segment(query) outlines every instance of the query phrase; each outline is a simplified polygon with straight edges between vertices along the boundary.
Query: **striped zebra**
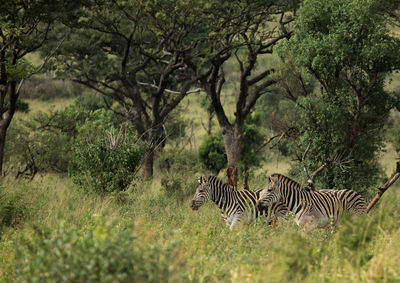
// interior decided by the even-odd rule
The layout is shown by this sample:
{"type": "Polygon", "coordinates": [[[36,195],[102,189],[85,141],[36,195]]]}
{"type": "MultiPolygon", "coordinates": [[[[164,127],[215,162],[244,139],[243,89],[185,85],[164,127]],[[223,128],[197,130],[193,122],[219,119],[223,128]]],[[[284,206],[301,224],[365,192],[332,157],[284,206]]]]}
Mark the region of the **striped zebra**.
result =
{"type": "Polygon", "coordinates": [[[312,229],[318,227],[324,227],[328,225],[332,217],[336,226],[339,217],[344,211],[358,216],[367,213],[367,206],[365,201],[359,194],[352,190],[347,189],[337,190],[328,190],[316,191],[304,190],[300,184],[281,174],[274,174],[270,176],[270,183],[263,189],[257,202],[257,207],[260,209],[278,202],[283,202],[287,207],[295,216],[296,223],[300,226],[303,226],[308,229],[312,229]]]}
{"type": "MultiPolygon", "coordinates": [[[[256,202],[260,195],[261,189],[256,191],[245,190],[243,191],[238,191],[233,187],[214,176],[204,176],[199,178],[199,185],[191,202],[190,206],[193,210],[197,210],[210,199],[220,208],[222,217],[225,221],[227,226],[232,230],[234,226],[243,220],[247,223],[251,223],[253,220],[261,215],[267,215],[269,210],[263,209],[261,212],[256,206],[256,202]]],[[[286,207],[281,204],[276,204],[271,207],[271,214],[279,220],[285,217],[287,211],[286,207]]]]}

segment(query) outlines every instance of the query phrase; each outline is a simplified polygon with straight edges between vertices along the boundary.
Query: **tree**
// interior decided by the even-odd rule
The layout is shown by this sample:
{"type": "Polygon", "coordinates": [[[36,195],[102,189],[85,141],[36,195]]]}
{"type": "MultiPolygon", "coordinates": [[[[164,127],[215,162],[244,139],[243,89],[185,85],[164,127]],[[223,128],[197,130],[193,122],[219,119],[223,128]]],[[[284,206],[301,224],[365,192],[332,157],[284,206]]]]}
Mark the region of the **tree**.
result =
{"type": "Polygon", "coordinates": [[[273,71],[272,66],[263,66],[259,68],[257,62],[263,59],[263,63],[268,61],[266,56],[272,53],[274,45],[281,40],[290,36],[291,32],[287,28],[293,20],[292,14],[285,14],[291,7],[287,2],[275,1],[231,1],[227,2],[215,1],[208,1],[207,21],[210,32],[208,62],[206,69],[208,75],[201,78],[200,83],[210,100],[221,130],[228,162],[228,167],[235,166],[241,161],[242,140],[245,121],[259,98],[270,90],[270,87],[276,82],[270,76],[273,71]],[[238,92],[235,96],[236,106],[232,122],[221,102],[221,93],[226,90],[227,80],[225,72],[228,68],[230,73],[238,72],[238,78],[230,76],[234,80],[238,80],[238,92]]]}
{"type": "Polygon", "coordinates": [[[176,1],[173,6],[168,0],[150,1],[133,0],[129,1],[94,1],[88,0],[80,11],[82,14],[79,22],[64,45],[58,52],[53,66],[59,76],[69,77],[74,81],[86,86],[105,96],[110,97],[119,104],[111,108],[117,113],[130,121],[136,130],[139,138],[148,144],[148,150],[142,163],[142,176],[147,178],[153,175],[154,152],[166,138],[163,126],[171,112],[187,94],[200,91],[191,88],[201,76],[196,69],[189,67],[186,61],[192,61],[193,51],[205,40],[199,35],[202,31],[201,13],[196,3],[201,1],[184,0],[176,1]]]}
{"type": "Polygon", "coordinates": [[[384,87],[386,75],[400,68],[400,41],[389,33],[387,17],[377,13],[378,1],[373,0],[363,1],[332,0],[327,1],[307,0],[300,9],[292,38],[278,46],[279,53],[286,66],[278,81],[282,91],[289,100],[295,103],[294,111],[296,120],[291,122],[291,126],[282,127],[285,134],[292,142],[292,149],[297,159],[303,163],[307,176],[312,182],[314,177],[319,174],[319,182],[322,187],[331,188],[351,188],[359,191],[370,185],[375,184],[380,173],[377,155],[383,144],[383,126],[389,115],[390,110],[398,106],[399,98],[396,94],[385,91],[384,87]],[[310,88],[310,80],[314,80],[316,87],[310,88]]]}
{"type": "Polygon", "coordinates": [[[72,10],[76,7],[77,1],[71,1],[23,0],[3,0],[0,5],[0,174],[2,170],[4,150],[7,130],[13,118],[18,100],[20,86],[24,79],[29,78],[36,69],[23,58],[28,54],[41,48],[47,39],[54,22],[67,17],[72,10]]]}

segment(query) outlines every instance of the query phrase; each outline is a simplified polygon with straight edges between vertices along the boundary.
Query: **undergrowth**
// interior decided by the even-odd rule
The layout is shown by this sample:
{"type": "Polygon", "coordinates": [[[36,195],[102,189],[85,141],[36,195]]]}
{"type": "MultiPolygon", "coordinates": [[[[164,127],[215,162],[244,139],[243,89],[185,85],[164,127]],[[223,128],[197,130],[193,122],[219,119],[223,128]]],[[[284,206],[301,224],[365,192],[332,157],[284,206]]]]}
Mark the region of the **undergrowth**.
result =
{"type": "Polygon", "coordinates": [[[168,195],[162,190],[160,180],[138,182],[131,188],[124,192],[124,196],[116,195],[101,196],[88,194],[76,188],[68,178],[55,175],[47,175],[30,183],[16,182],[4,184],[1,191],[1,202],[0,282],[129,282],[231,282],[356,282],[367,281],[391,282],[400,280],[399,262],[400,258],[400,218],[398,185],[390,189],[382,198],[377,208],[372,211],[369,217],[343,219],[338,228],[333,228],[305,231],[298,227],[290,217],[287,222],[275,227],[268,226],[266,219],[257,219],[252,225],[242,225],[231,231],[225,226],[214,203],[208,203],[198,211],[192,211],[189,207],[190,196],[196,186],[194,182],[185,189],[184,196],[168,195]]]}

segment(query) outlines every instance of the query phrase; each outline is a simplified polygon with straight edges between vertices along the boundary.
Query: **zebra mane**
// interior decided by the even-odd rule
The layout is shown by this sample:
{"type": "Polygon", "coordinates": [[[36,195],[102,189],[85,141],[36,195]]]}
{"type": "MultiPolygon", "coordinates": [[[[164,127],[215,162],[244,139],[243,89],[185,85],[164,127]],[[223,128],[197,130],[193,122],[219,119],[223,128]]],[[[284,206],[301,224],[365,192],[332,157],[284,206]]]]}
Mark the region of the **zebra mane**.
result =
{"type": "Polygon", "coordinates": [[[199,178],[199,180],[200,183],[209,183],[213,185],[220,186],[222,186],[233,191],[236,191],[233,187],[216,176],[208,175],[206,175],[199,178]]]}
{"type": "Polygon", "coordinates": [[[220,184],[224,184],[224,182],[222,180],[215,176],[210,175],[207,175],[200,177],[199,180],[200,183],[204,182],[209,183],[220,184]]]}
{"type": "Polygon", "coordinates": [[[271,177],[277,177],[279,181],[284,183],[288,184],[294,188],[298,190],[304,190],[309,191],[309,188],[305,187],[304,188],[301,184],[286,176],[278,173],[275,173],[270,176],[271,177]]]}

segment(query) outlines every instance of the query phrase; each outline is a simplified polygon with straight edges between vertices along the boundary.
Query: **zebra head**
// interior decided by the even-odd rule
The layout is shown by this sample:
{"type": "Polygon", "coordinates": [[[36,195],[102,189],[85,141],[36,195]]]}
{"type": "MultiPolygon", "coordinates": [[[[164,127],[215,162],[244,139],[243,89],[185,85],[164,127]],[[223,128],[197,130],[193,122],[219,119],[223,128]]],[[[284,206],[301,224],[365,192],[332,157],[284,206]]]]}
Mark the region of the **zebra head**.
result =
{"type": "Polygon", "coordinates": [[[199,185],[196,190],[195,194],[191,202],[190,201],[190,206],[193,210],[197,210],[205,203],[210,199],[211,191],[210,184],[207,180],[207,178],[202,176],[198,179],[199,185]]]}
{"type": "Polygon", "coordinates": [[[258,200],[257,201],[257,208],[261,211],[265,210],[269,207],[270,207],[275,203],[279,202],[281,198],[281,194],[280,187],[281,184],[277,177],[272,175],[269,179],[270,179],[270,183],[260,192],[260,196],[258,200]]]}

